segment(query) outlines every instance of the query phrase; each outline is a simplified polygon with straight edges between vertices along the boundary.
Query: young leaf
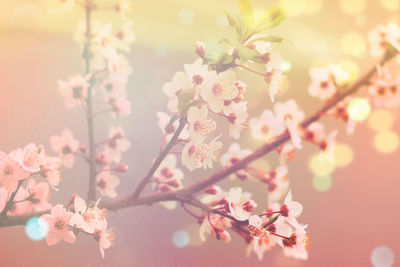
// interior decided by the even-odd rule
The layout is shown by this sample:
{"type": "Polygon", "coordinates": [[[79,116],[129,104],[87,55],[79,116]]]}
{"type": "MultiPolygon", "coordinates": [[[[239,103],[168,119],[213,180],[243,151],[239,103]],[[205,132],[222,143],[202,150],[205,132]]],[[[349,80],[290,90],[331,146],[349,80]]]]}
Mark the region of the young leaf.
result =
{"type": "Polygon", "coordinates": [[[243,23],[242,18],[238,15],[227,12],[229,11],[224,10],[224,12],[230,25],[231,26],[236,30],[238,37],[238,39],[241,39],[242,34],[243,30],[243,23]]]}
{"type": "Polygon", "coordinates": [[[194,98],[195,94],[195,90],[193,89],[184,89],[180,91],[179,90],[178,99],[178,110],[181,114],[182,113],[192,100],[194,98]]]}
{"type": "Polygon", "coordinates": [[[286,12],[283,7],[282,5],[278,6],[274,6],[269,8],[257,22],[254,28],[255,28],[256,31],[264,31],[278,26],[282,21],[286,19],[286,12]]]}
{"type": "Polygon", "coordinates": [[[245,26],[248,32],[251,31],[252,28],[254,24],[254,11],[252,6],[250,2],[250,0],[239,0],[239,5],[242,16],[244,20],[245,26]]]}
{"type": "Polygon", "coordinates": [[[258,41],[261,41],[273,43],[279,43],[283,41],[284,39],[280,37],[274,36],[262,36],[255,38],[251,40],[251,43],[258,41]]]}

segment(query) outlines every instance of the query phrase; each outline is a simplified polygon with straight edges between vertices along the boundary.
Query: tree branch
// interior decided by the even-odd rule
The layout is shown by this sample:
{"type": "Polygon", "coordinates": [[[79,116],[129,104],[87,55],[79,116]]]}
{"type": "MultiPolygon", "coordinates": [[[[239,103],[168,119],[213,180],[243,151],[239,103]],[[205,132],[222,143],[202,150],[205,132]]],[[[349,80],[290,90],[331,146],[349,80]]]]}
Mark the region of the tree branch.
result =
{"type": "Polygon", "coordinates": [[[12,193],[3,210],[1,214],[0,213],[0,218],[6,217],[8,212],[13,204],[15,197],[18,191],[22,184],[23,184],[24,180],[19,180],[18,183],[16,190],[12,193]]]}
{"type": "Polygon", "coordinates": [[[134,199],[138,198],[140,194],[143,190],[144,188],[150,180],[159,166],[175,144],[178,139],[180,134],[185,126],[187,122],[185,113],[184,113],[180,119],[179,125],[173,136],[163,151],[162,151],[154,162],[150,169],[146,175],[139,184],[134,192],[131,196],[134,199]]]}

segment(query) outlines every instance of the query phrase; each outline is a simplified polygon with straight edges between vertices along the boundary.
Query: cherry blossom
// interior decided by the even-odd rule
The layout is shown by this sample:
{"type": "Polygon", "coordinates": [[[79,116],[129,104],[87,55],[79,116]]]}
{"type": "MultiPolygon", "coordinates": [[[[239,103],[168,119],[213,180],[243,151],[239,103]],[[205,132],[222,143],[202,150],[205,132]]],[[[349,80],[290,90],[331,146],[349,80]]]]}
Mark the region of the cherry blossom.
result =
{"type": "Polygon", "coordinates": [[[310,74],[312,81],[308,89],[309,94],[314,97],[316,97],[322,100],[326,100],[332,97],[337,91],[337,86],[343,84],[350,76],[345,72],[338,66],[331,64],[333,65],[328,65],[324,67],[316,69],[316,68],[310,70],[310,74]]]}
{"type": "Polygon", "coordinates": [[[48,183],[54,188],[58,185],[61,179],[60,169],[61,165],[61,161],[60,158],[56,157],[51,157],[47,156],[42,165],[41,168],[40,174],[47,179],[48,183]]]}
{"type": "Polygon", "coordinates": [[[300,123],[305,118],[304,112],[299,109],[296,102],[293,100],[289,100],[284,103],[276,103],[274,106],[274,110],[278,118],[285,122],[290,134],[293,145],[297,148],[301,148],[300,128],[300,123]]]}
{"type": "Polygon", "coordinates": [[[97,176],[96,181],[96,187],[100,194],[104,196],[109,196],[107,197],[113,198],[117,196],[117,191],[116,193],[115,188],[119,185],[120,181],[116,176],[111,174],[107,172],[102,172],[97,176]]]}
{"type": "Polygon", "coordinates": [[[213,139],[209,145],[204,143],[197,145],[192,141],[187,143],[183,149],[182,154],[182,163],[191,171],[197,168],[203,167],[206,168],[212,168],[213,161],[217,160],[219,155],[219,151],[222,146],[222,142],[216,140],[220,137],[216,137],[218,138],[213,139]]]}
{"type": "Polygon", "coordinates": [[[30,175],[30,173],[22,168],[20,164],[12,158],[10,157],[5,153],[1,151],[0,152],[0,181],[5,189],[9,192],[13,192],[17,189],[18,183],[18,181],[25,179],[30,175]]]}
{"type": "Polygon", "coordinates": [[[229,123],[229,135],[235,139],[239,139],[240,135],[242,131],[246,126],[245,123],[248,119],[247,104],[246,102],[238,102],[240,103],[235,103],[231,104],[232,108],[232,112],[228,114],[226,118],[229,123]]]}
{"type": "Polygon", "coordinates": [[[385,26],[381,24],[369,32],[368,36],[368,40],[370,45],[370,55],[374,57],[381,57],[385,53],[388,48],[388,44],[392,45],[395,48],[400,51],[400,28],[397,24],[393,23],[389,23],[389,24],[385,26]]]}
{"type": "Polygon", "coordinates": [[[90,75],[83,76],[81,75],[75,75],[70,77],[67,81],[58,81],[58,90],[60,95],[64,97],[64,101],[66,108],[72,109],[77,106],[81,106],[85,100],[87,96],[87,90],[89,86],[90,75]]]}
{"type": "Polygon", "coordinates": [[[198,59],[192,64],[184,64],[184,68],[185,72],[189,78],[189,79],[195,87],[200,86],[202,86],[205,81],[206,81],[207,77],[209,74],[208,67],[207,65],[203,65],[203,61],[202,59],[198,59]]]}
{"type": "Polygon", "coordinates": [[[74,196],[74,210],[75,212],[71,218],[70,225],[75,226],[81,229],[86,233],[93,234],[96,230],[100,231],[106,228],[107,224],[105,211],[97,207],[98,201],[94,207],[87,207],[86,201],[78,196],[74,196]]]}
{"type": "Polygon", "coordinates": [[[264,110],[259,118],[254,117],[249,120],[249,126],[251,130],[252,135],[254,139],[266,142],[270,140],[274,137],[283,132],[284,128],[284,124],[282,120],[274,115],[272,111],[268,110],[264,110]]]}
{"type": "Polygon", "coordinates": [[[75,243],[75,235],[70,227],[70,220],[73,215],[72,212],[66,210],[64,206],[60,204],[58,204],[52,208],[50,214],[45,214],[40,217],[42,219],[47,223],[48,228],[48,232],[46,236],[46,241],[48,245],[53,245],[57,243],[61,240],[63,240],[68,243],[75,243]]]}
{"type": "Polygon", "coordinates": [[[234,98],[238,96],[238,90],[235,84],[237,80],[235,72],[230,70],[220,73],[210,72],[204,84],[201,88],[201,97],[207,102],[209,106],[212,111],[217,113],[222,111],[226,102],[231,103],[234,98]]]}
{"type": "MultiPolygon", "coordinates": [[[[169,142],[179,125],[179,120],[175,120],[171,125],[170,122],[172,118],[172,117],[167,114],[163,112],[157,112],[158,121],[158,125],[165,136],[167,142],[169,142]]],[[[179,138],[184,140],[189,138],[189,132],[187,128],[183,128],[182,132],[180,133],[179,138]]]]}
{"type": "Polygon", "coordinates": [[[76,140],[73,135],[70,129],[66,128],[62,132],[61,136],[54,135],[50,137],[50,144],[53,150],[57,153],[61,160],[63,164],[66,168],[72,168],[74,163],[74,153],[78,150],[79,146],[79,141],[76,140]]]}
{"type": "MultiPolygon", "coordinates": [[[[251,154],[252,151],[249,149],[241,149],[239,144],[235,143],[232,143],[229,148],[227,152],[221,156],[220,161],[221,165],[226,167],[234,164],[245,157],[251,154]]],[[[242,180],[246,180],[248,176],[245,170],[240,170],[230,175],[231,180],[236,178],[236,177],[242,180]]]]}
{"type": "Polygon", "coordinates": [[[110,248],[114,243],[115,235],[113,231],[105,228],[100,232],[99,245],[100,251],[103,258],[104,258],[104,250],[110,248]]]}
{"type": "Polygon", "coordinates": [[[210,214],[208,218],[205,218],[200,226],[199,230],[200,236],[200,240],[204,242],[207,238],[207,236],[213,236],[215,235],[218,240],[222,240],[226,243],[230,242],[231,239],[230,234],[224,229],[231,226],[231,224],[230,220],[225,217],[215,214],[210,214]]]}
{"type": "Polygon", "coordinates": [[[228,199],[230,213],[238,220],[241,221],[247,220],[251,215],[251,211],[253,211],[253,209],[257,207],[257,204],[252,200],[251,199],[251,194],[247,192],[242,192],[242,190],[239,186],[235,188],[231,188],[228,194],[227,201],[228,199]]]}
{"type": "Polygon", "coordinates": [[[308,242],[309,238],[308,237],[308,233],[306,229],[308,225],[299,225],[295,230],[293,237],[295,237],[295,242],[290,243],[284,247],[284,254],[287,256],[292,257],[297,259],[306,260],[308,259],[308,242]]]}
{"type": "Polygon", "coordinates": [[[189,108],[188,113],[187,119],[189,123],[189,133],[192,140],[195,144],[199,144],[203,142],[207,136],[214,132],[216,128],[216,122],[210,118],[207,117],[208,113],[207,105],[202,105],[200,108],[193,106],[189,108]]]}
{"type": "Polygon", "coordinates": [[[163,85],[163,89],[162,89],[165,95],[169,98],[167,106],[168,110],[173,113],[178,112],[178,95],[182,90],[189,89],[193,89],[194,87],[191,81],[187,75],[183,72],[177,72],[174,76],[172,82],[168,82],[163,85]]]}
{"type": "Polygon", "coordinates": [[[106,102],[107,102],[111,109],[111,113],[114,118],[128,116],[131,112],[131,104],[130,102],[125,95],[118,95],[120,96],[106,98],[106,102]]]}
{"type": "Polygon", "coordinates": [[[116,127],[112,126],[111,125],[108,136],[109,138],[105,146],[104,151],[104,152],[109,160],[113,162],[118,163],[121,161],[121,157],[122,153],[127,151],[130,148],[131,144],[129,140],[125,137],[125,134],[121,126],[116,127]]]}
{"type": "Polygon", "coordinates": [[[286,219],[289,224],[296,228],[297,228],[299,224],[298,223],[296,218],[300,215],[303,209],[303,207],[299,202],[295,201],[292,200],[292,195],[291,191],[289,191],[284,201],[284,205],[281,209],[281,213],[286,219]]]}
{"type": "Polygon", "coordinates": [[[392,108],[398,106],[400,103],[400,74],[395,78],[391,75],[388,69],[378,66],[378,76],[370,80],[369,93],[371,96],[373,104],[377,107],[381,107],[392,108]]]}

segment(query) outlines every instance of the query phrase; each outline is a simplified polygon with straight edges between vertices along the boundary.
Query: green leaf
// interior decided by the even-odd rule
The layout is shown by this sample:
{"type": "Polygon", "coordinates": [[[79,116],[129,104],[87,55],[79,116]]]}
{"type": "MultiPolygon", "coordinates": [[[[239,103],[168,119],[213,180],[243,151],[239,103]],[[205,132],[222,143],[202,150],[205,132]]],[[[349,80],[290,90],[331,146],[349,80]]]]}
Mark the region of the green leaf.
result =
{"type": "Polygon", "coordinates": [[[242,39],[241,38],[243,31],[243,22],[242,18],[238,15],[230,13],[224,9],[224,12],[230,25],[236,30],[238,37],[238,39],[242,39]]]}
{"type": "Polygon", "coordinates": [[[280,37],[274,36],[261,36],[263,37],[258,37],[253,39],[252,41],[251,39],[251,43],[258,41],[262,41],[272,43],[279,43],[283,41],[284,39],[280,37]]]}
{"type": "Polygon", "coordinates": [[[249,48],[249,47],[244,46],[240,44],[239,44],[236,48],[238,52],[239,56],[241,60],[246,61],[252,59],[260,54],[257,50],[249,48]]]}
{"type": "Polygon", "coordinates": [[[244,20],[245,26],[248,31],[250,31],[254,24],[254,11],[252,6],[250,0],[239,0],[239,5],[242,16],[244,20]]]}
{"type": "Polygon", "coordinates": [[[178,111],[182,113],[185,109],[190,103],[194,97],[195,95],[195,90],[193,89],[183,89],[179,91],[178,96],[178,111]]]}
{"type": "Polygon", "coordinates": [[[255,28],[256,31],[264,31],[276,27],[281,24],[281,22],[285,20],[287,16],[286,11],[285,11],[283,6],[281,5],[279,6],[274,6],[269,8],[257,22],[254,28],[255,28]]]}

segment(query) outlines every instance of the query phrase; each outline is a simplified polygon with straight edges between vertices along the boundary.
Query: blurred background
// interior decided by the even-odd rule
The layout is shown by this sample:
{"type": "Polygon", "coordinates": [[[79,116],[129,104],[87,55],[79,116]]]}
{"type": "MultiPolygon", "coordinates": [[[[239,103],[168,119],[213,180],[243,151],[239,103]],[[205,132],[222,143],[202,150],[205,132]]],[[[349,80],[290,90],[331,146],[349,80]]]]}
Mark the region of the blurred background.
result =
{"type": "MultiPolygon", "coordinates": [[[[286,258],[280,248],[265,253],[263,261],[259,262],[254,254],[246,258],[246,245],[240,237],[232,233],[232,242],[227,244],[211,239],[201,244],[198,235],[198,227],[192,218],[180,209],[168,211],[158,205],[125,209],[109,215],[109,223],[116,231],[115,245],[107,251],[105,259],[101,258],[97,242],[86,236],[78,236],[76,244],[70,245],[62,242],[49,248],[44,241],[32,241],[26,236],[23,226],[0,229],[0,266],[341,266],[372,266],[371,256],[379,267],[393,253],[396,257],[394,266],[400,266],[399,222],[400,186],[399,109],[374,111],[368,120],[350,136],[346,135],[344,123],[330,119],[323,119],[329,129],[339,128],[340,147],[335,152],[335,165],[317,159],[317,148],[306,144],[289,166],[289,173],[294,199],[302,203],[305,209],[299,221],[310,226],[309,260],[304,262],[286,258]],[[386,246],[382,256],[376,248],[386,246]]],[[[56,81],[83,71],[79,48],[74,42],[72,35],[83,13],[78,7],[69,13],[50,15],[38,0],[0,0],[0,150],[7,152],[32,142],[44,145],[50,151],[48,137],[53,134],[60,134],[63,128],[70,128],[83,144],[87,141],[84,113],[81,109],[66,110],[56,88],[56,81]]],[[[106,135],[110,124],[123,126],[133,145],[123,159],[130,167],[130,172],[120,176],[119,194],[123,196],[131,192],[146,172],[158,152],[162,135],[157,125],[156,111],[166,111],[166,98],[161,91],[163,83],[171,80],[175,72],[182,70],[183,64],[193,62],[196,58],[193,48],[196,41],[212,42],[231,34],[222,10],[237,10],[237,1],[227,0],[211,1],[170,0],[166,1],[132,1],[131,17],[136,37],[129,59],[134,69],[128,85],[128,92],[132,105],[132,116],[113,120],[106,114],[96,120],[96,135],[99,141],[106,135]]],[[[295,98],[308,115],[321,105],[320,101],[308,96],[309,68],[335,62],[343,66],[353,75],[362,73],[377,61],[368,56],[367,34],[376,25],[399,21],[400,0],[286,0],[290,17],[272,33],[292,41],[282,45],[281,52],[290,71],[288,75],[288,86],[278,97],[278,101],[295,98]]],[[[87,190],[87,166],[77,158],[74,170],[64,170],[59,192],[52,191],[52,204],[67,203],[72,194],[85,195],[87,190]]],[[[259,116],[263,109],[272,108],[263,81],[256,76],[238,70],[238,76],[248,84],[247,96],[250,116],[259,116]]],[[[252,192],[260,207],[266,202],[266,190],[255,181],[226,181],[221,184],[225,191],[236,184],[252,192]]],[[[206,177],[211,171],[195,171],[182,180],[185,185],[206,177]]],[[[255,164],[265,169],[276,167],[276,155],[269,155],[255,164]]],[[[240,140],[241,147],[256,148],[261,144],[253,141],[247,130],[240,140]]],[[[277,1],[252,0],[259,14],[277,1]]],[[[117,21],[116,15],[102,10],[94,18],[105,21],[117,21]]],[[[224,152],[229,142],[226,129],[221,129],[225,143],[224,152]]]]}

